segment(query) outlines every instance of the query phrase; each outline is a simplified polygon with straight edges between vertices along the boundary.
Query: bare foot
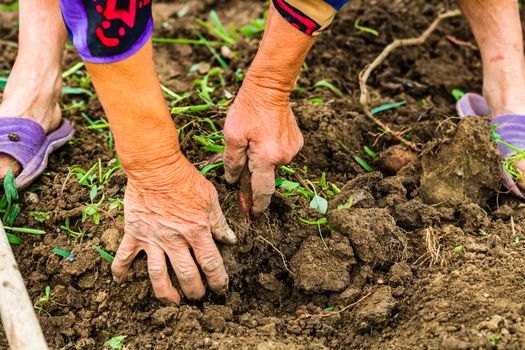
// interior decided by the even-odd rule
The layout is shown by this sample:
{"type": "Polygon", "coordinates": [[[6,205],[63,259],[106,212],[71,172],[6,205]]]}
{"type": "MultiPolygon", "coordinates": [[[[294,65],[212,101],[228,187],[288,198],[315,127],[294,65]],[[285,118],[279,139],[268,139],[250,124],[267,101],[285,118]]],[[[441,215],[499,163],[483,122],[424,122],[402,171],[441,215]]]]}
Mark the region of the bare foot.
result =
{"type": "MultiPolygon", "coordinates": [[[[18,72],[15,67],[10,76],[3,96],[3,100],[0,106],[0,117],[21,117],[30,119],[39,123],[44,129],[48,133],[58,128],[61,122],[61,112],[57,101],[60,93],[61,83],[61,77],[59,72],[52,74],[47,74],[47,77],[35,77],[32,69],[18,69],[18,72]]],[[[21,165],[13,158],[5,154],[0,154],[0,179],[6,176],[9,169],[15,176],[21,172],[21,165]]]]}

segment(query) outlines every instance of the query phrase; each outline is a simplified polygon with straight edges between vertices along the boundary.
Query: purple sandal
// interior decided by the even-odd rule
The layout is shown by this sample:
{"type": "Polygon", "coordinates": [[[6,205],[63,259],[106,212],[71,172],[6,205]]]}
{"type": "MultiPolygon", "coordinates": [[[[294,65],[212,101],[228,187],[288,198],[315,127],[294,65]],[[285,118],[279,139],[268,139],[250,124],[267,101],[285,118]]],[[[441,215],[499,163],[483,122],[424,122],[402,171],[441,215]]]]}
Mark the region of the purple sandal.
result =
{"type": "MultiPolygon", "coordinates": [[[[525,115],[500,115],[491,120],[490,125],[496,125],[496,131],[503,141],[519,149],[525,150],[525,115]]],[[[482,96],[472,93],[467,93],[457,102],[456,107],[458,113],[460,117],[471,116],[486,116],[490,115],[490,110],[486,101],[482,96]]],[[[504,186],[508,189],[515,195],[521,198],[525,199],[524,193],[519,189],[509,173],[505,170],[503,176],[503,180],[504,186]]],[[[498,143],[498,148],[503,158],[510,156],[516,152],[500,143],[498,143]]]]}
{"type": "Polygon", "coordinates": [[[18,189],[22,189],[26,187],[40,175],[46,168],[49,154],[71,140],[74,134],[74,128],[66,119],[62,119],[60,127],[54,131],[46,135],[45,131],[38,123],[26,118],[10,117],[2,117],[0,120],[0,152],[8,155],[17,160],[21,165],[23,169],[16,179],[16,185],[18,189]]]}

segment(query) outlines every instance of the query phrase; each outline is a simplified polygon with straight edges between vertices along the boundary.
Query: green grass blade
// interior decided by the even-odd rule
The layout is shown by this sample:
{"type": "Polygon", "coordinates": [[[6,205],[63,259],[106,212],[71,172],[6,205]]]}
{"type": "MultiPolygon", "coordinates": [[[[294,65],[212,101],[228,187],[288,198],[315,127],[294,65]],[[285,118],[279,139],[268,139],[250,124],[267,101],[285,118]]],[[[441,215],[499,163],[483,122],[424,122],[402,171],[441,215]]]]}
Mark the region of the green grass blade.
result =
{"type": "Polygon", "coordinates": [[[23,243],[23,242],[22,238],[19,237],[10,233],[6,232],[7,237],[10,244],[19,244],[23,243]]]}
{"type": "Polygon", "coordinates": [[[362,26],[358,23],[361,21],[357,20],[354,23],[354,25],[355,29],[360,30],[358,31],[364,32],[377,36],[379,35],[379,32],[377,30],[364,26],[362,26]]]}
{"type": "Polygon", "coordinates": [[[46,231],[37,229],[26,228],[14,227],[4,226],[5,229],[13,232],[22,233],[26,233],[38,235],[42,235],[46,234],[46,231]]]}
{"type": "Polygon", "coordinates": [[[367,146],[362,147],[364,148],[365,154],[366,152],[368,156],[369,155],[372,159],[377,159],[378,157],[378,156],[372,149],[367,146]]]}
{"type": "Polygon", "coordinates": [[[54,248],[50,251],[55,254],[56,254],[65,258],[69,258],[67,257],[71,256],[71,251],[58,248],[54,248]]]}
{"type": "Polygon", "coordinates": [[[339,97],[342,97],[343,95],[342,91],[338,88],[336,87],[332,84],[325,80],[321,80],[321,81],[316,82],[313,87],[314,88],[322,87],[327,88],[339,97]]]}
{"type": "Polygon", "coordinates": [[[69,69],[62,73],[62,78],[64,79],[74,74],[78,71],[84,67],[84,62],[78,62],[69,69]]]}
{"type": "Polygon", "coordinates": [[[181,114],[199,112],[205,111],[211,108],[211,104],[201,104],[203,105],[198,105],[179,107],[173,107],[171,111],[172,114],[181,114]]]}
{"type": "Polygon", "coordinates": [[[114,259],[114,256],[113,256],[99,247],[98,246],[94,248],[100,255],[103,259],[110,263],[112,263],[114,259]]]}
{"type": "Polygon", "coordinates": [[[208,166],[203,167],[200,171],[201,174],[204,175],[210,171],[216,168],[221,167],[224,165],[224,162],[219,162],[215,164],[206,165],[208,166]]]}
{"type": "Polygon", "coordinates": [[[152,39],[153,43],[162,43],[179,44],[200,45],[204,45],[217,46],[219,47],[227,44],[227,42],[211,41],[203,41],[202,39],[196,40],[198,39],[193,39],[173,38],[154,38],[152,39]]]}
{"type": "Polygon", "coordinates": [[[375,169],[371,166],[364,160],[358,156],[355,156],[353,157],[360,166],[364,169],[369,172],[373,172],[374,170],[375,169]]]}
{"type": "Polygon", "coordinates": [[[380,112],[398,107],[406,104],[406,101],[404,100],[401,101],[393,103],[384,104],[374,108],[371,110],[371,114],[374,115],[380,112]]]}
{"type": "Polygon", "coordinates": [[[92,97],[96,95],[92,92],[86,89],[78,87],[71,87],[65,86],[67,87],[63,87],[61,91],[63,95],[82,95],[84,94],[92,97]]]}

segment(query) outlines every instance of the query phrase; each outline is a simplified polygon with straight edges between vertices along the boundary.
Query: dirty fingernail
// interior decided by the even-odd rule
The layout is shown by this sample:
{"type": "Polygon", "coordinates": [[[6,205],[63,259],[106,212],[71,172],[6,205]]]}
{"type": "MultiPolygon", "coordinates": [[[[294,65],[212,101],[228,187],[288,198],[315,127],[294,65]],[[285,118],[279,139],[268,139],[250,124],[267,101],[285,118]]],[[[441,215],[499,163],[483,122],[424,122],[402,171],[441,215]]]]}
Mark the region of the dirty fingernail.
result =
{"type": "Polygon", "coordinates": [[[163,304],[167,306],[173,305],[177,305],[177,303],[168,299],[169,298],[159,298],[159,301],[163,304]]]}
{"type": "Polygon", "coordinates": [[[117,277],[114,275],[113,274],[113,279],[116,283],[120,284],[121,282],[121,280],[117,277]]]}

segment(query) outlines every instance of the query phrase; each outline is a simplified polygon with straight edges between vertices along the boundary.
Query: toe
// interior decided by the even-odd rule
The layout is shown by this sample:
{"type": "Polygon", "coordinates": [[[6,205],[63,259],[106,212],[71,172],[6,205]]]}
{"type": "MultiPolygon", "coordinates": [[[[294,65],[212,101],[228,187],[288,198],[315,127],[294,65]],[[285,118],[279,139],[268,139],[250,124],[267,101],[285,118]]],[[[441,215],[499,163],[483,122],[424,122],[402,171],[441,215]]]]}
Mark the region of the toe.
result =
{"type": "Polygon", "coordinates": [[[20,173],[21,169],[21,165],[13,158],[5,154],[0,154],[0,179],[3,179],[10,169],[14,176],[16,176],[20,173]]]}

